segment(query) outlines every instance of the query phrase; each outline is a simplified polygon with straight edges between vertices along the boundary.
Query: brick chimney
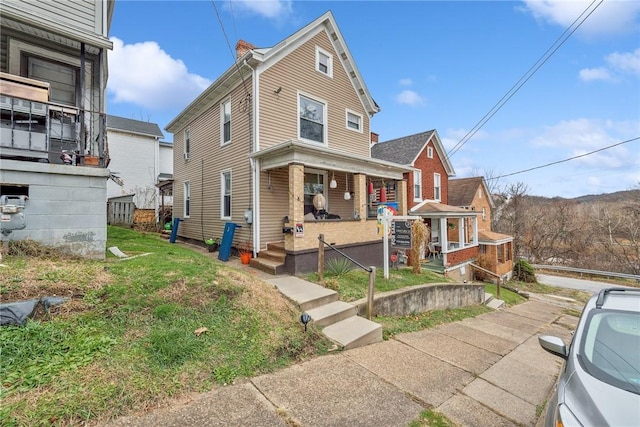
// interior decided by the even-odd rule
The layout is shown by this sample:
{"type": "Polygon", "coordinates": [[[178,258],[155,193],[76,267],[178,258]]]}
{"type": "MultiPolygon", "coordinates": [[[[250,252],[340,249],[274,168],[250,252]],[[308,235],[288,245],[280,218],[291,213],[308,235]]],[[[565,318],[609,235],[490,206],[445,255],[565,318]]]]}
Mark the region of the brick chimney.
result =
{"type": "Polygon", "coordinates": [[[241,57],[248,51],[256,48],[257,47],[243,40],[239,40],[236,44],[235,49],[236,47],[236,59],[240,58],[241,57]]]}
{"type": "Polygon", "coordinates": [[[379,136],[377,133],[371,132],[370,133],[370,141],[371,145],[373,145],[379,142],[379,136]]]}

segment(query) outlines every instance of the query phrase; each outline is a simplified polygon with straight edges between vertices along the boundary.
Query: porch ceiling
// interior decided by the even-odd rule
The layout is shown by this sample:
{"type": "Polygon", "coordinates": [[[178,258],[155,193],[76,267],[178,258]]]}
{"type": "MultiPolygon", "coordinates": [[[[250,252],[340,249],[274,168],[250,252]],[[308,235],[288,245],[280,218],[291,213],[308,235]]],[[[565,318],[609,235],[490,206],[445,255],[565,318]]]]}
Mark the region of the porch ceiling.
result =
{"type": "Polygon", "coordinates": [[[337,171],[366,174],[366,175],[398,180],[403,180],[403,173],[414,170],[405,166],[368,157],[355,155],[295,140],[290,140],[250,155],[250,157],[261,161],[261,170],[266,171],[287,166],[292,163],[302,164],[307,167],[337,171]]]}
{"type": "Polygon", "coordinates": [[[30,22],[23,21],[8,5],[3,4],[3,15],[0,19],[2,28],[10,28],[20,32],[48,40],[57,44],[70,47],[79,50],[81,43],[85,43],[86,51],[91,54],[98,54],[101,49],[113,49],[113,44],[109,39],[99,36],[95,36],[76,31],[68,27],[59,26],[53,31],[54,25],[39,17],[32,17],[30,22]]]}

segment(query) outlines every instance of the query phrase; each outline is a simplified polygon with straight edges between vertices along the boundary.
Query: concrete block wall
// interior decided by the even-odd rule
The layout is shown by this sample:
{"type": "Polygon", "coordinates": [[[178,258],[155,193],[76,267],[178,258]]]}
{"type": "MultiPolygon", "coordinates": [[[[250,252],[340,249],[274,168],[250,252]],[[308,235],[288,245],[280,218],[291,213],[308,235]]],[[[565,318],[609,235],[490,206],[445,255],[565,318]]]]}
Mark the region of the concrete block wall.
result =
{"type": "Polygon", "coordinates": [[[12,231],[6,239],[11,241],[20,240],[34,240],[46,246],[51,246],[88,259],[104,259],[107,239],[106,226],[107,219],[106,200],[106,185],[110,170],[99,168],[69,166],[9,160],[0,160],[0,181],[3,186],[23,186],[28,193],[29,198],[23,211],[25,217],[26,229],[12,231]]]}

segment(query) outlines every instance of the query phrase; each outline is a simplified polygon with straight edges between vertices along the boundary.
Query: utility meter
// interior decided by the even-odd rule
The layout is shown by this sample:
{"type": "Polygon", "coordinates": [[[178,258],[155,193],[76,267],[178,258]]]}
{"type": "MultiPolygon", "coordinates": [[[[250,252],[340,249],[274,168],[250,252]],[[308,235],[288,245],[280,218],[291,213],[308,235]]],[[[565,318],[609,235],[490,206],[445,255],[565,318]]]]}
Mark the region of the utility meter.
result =
{"type": "Polygon", "coordinates": [[[0,231],[3,235],[7,235],[12,232],[10,231],[24,229],[26,225],[24,214],[22,211],[25,209],[25,203],[28,198],[27,196],[14,196],[2,195],[0,198],[0,231]]]}

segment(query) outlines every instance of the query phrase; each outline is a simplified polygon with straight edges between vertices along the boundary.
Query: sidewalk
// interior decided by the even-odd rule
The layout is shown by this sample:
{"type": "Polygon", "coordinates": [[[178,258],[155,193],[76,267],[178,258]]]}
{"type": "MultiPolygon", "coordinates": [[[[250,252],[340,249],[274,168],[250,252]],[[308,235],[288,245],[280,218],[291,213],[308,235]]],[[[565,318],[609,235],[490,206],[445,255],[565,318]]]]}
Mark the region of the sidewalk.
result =
{"type": "Polygon", "coordinates": [[[561,336],[567,343],[578,318],[562,314],[563,302],[532,296],[531,300],[521,305],[423,331],[398,335],[392,340],[316,358],[270,374],[258,376],[230,386],[219,387],[188,402],[138,416],[123,417],[112,422],[110,426],[406,426],[426,409],[434,409],[461,426],[535,426],[561,368],[561,360],[547,353],[538,345],[537,338],[541,333],[561,336]]]}

